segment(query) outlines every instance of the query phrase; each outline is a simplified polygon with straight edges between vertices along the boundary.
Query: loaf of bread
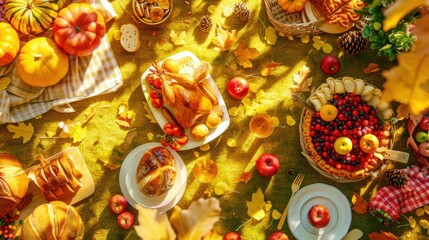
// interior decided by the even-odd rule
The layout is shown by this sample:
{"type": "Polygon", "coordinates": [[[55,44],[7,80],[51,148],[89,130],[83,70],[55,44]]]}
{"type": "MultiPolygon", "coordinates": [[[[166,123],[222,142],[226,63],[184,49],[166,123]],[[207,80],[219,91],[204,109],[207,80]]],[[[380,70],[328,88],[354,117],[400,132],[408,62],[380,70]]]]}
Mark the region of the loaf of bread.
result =
{"type": "Polygon", "coordinates": [[[47,164],[42,155],[37,156],[41,166],[34,170],[34,176],[36,185],[40,188],[44,196],[47,201],[60,200],[69,203],[74,196],[75,196],[82,185],[81,181],[83,176],[81,172],[69,155],[70,154],[64,153],[59,157],[52,160],[47,164]]]}
{"type": "Polygon", "coordinates": [[[25,219],[22,226],[22,230],[20,239],[25,240],[48,240],[71,239],[78,240],[83,239],[84,233],[84,227],[82,219],[76,209],[72,206],[68,205],[61,201],[52,201],[52,202],[40,205],[34,209],[34,211],[28,216],[25,219]]]}
{"type": "Polygon", "coordinates": [[[125,24],[120,27],[121,37],[120,42],[122,46],[126,51],[131,52],[135,52],[139,50],[141,42],[140,40],[140,36],[139,29],[133,24],[125,24]]]}
{"type": "Polygon", "coordinates": [[[146,195],[152,197],[161,195],[171,189],[174,184],[176,176],[176,162],[170,151],[163,147],[159,146],[160,147],[154,147],[145,152],[141,158],[137,168],[136,174],[136,178],[138,186],[140,191],[146,195]]]}

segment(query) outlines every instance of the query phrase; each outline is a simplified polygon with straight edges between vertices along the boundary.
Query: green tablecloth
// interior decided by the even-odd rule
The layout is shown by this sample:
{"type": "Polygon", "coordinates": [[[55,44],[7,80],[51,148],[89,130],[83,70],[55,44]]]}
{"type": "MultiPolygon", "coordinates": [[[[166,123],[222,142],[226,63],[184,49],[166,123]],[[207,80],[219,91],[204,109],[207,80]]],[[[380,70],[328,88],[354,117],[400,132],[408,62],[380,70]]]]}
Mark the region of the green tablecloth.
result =
{"type": "MultiPolygon", "coordinates": [[[[188,170],[187,188],[178,205],[186,209],[192,201],[205,196],[207,191],[214,197],[218,198],[222,209],[220,220],[213,229],[221,236],[245,223],[239,230],[244,239],[266,239],[275,229],[278,221],[268,216],[260,221],[248,221],[246,202],[251,200],[251,196],[259,187],[264,191],[266,201],[271,201],[273,210],[282,211],[291,195],[290,187],[293,180],[287,173],[289,169],[306,174],[303,186],[315,183],[331,184],[341,190],[350,201],[354,192],[361,194],[370,181],[366,180],[356,183],[338,183],[324,177],[311,167],[300,151],[298,125],[302,107],[293,101],[289,89],[292,83],[292,75],[305,64],[310,68],[313,79],[312,90],[322,84],[328,76],[320,70],[319,63],[326,54],[315,49],[310,38],[309,43],[303,43],[299,37],[292,39],[278,37],[275,45],[268,45],[264,39],[265,30],[270,24],[263,1],[246,1],[252,12],[249,22],[242,22],[234,15],[222,17],[224,7],[233,7],[233,1],[175,1],[172,15],[165,23],[153,27],[138,23],[142,44],[140,50],[135,53],[127,53],[113,35],[123,24],[133,23],[131,1],[122,0],[111,2],[118,15],[110,24],[107,35],[123,76],[124,85],[115,92],[83,100],[72,104],[76,112],[67,114],[51,111],[38,118],[26,121],[34,126],[35,133],[30,142],[23,144],[21,139],[13,139],[5,124],[0,127],[0,150],[14,153],[26,167],[36,164],[35,155],[41,153],[48,157],[72,145],[80,148],[96,185],[94,194],[75,205],[79,211],[85,224],[85,239],[138,239],[134,230],[121,230],[116,223],[116,217],[108,209],[108,200],[112,195],[121,193],[119,185],[119,170],[109,170],[100,162],[115,154],[114,149],[124,143],[127,130],[122,128],[115,122],[118,105],[125,103],[137,114],[133,127],[138,132],[130,147],[116,158],[120,163],[133,148],[145,143],[160,140],[155,137],[163,131],[156,123],[152,123],[145,115],[149,113],[144,109],[145,100],[140,83],[141,75],[153,62],[183,51],[191,51],[201,60],[210,62],[213,68],[211,73],[228,108],[240,106],[241,102],[230,97],[226,90],[226,82],[234,76],[245,76],[255,89],[264,91],[266,95],[264,102],[268,107],[267,114],[278,117],[280,124],[268,139],[256,139],[251,137],[248,127],[250,116],[231,117],[230,126],[220,137],[211,142],[209,151],[203,151],[198,148],[179,152],[188,170]],[[231,30],[237,30],[238,42],[259,50],[261,54],[253,62],[254,67],[246,69],[236,66],[233,52],[219,52],[212,43],[215,33],[215,26],[208,34],[199,30],[199,19],[206,14],[211,15],[214,22],[221,21],[231,30]],[[46,138],[46,132],[58,132],[58,123],[68,119],[82,121],[96,103],[111,107],[98,109],[86,126],[88,134],[84,140],[74,144],[71,139],[46,138]],[[200,184],[192,174],[192,167],[198,158],[208,158],[216,161],[220,172],[215,181],[209,184],[200,184]],[[260,177],[252,166],[259,155],[264,152],[275,153],[281,160],[279,172],[272,178],[260,177]],[[187,32],[184,46],[173,46],[169,36],[171,30],[187,32]],[[262,77],[259,73],[261,66],[272,61],[281,63],[272,76],[262,77]],[[220,196],[214,195],[214,185],[221,182],[227,184],[233,191],[220,196]],[[237,183],[236,179],[247,168],[251,169],[254,177],[247,183],[237,183]],[[292,116],[298,123],[293,126],[286,125],[286,115],[292,116]],[[231,138],[236,139],[237,147],[229,147],[226,141],[231,138]],[[209,13],[209,5],[215,5],[215,13],[209,13]],[[154,134],[155,140],[148,140],[148,133],[154,134]]],[[[376,52],[368,49],[363,54],[355,56],[344,55],[340,57],[342,68],[334,77],[348,76],[363,79],[379,87],[383,85],[382,71],[391,68],[395,63],[378,56],[376,52]],[[380,64],[380,71],[368,75],[362,71],[371,62],[380,64]]],[[[350,229],[359,228],[364,232],[364,240],[370,232],[390,231],[400,237],[411,228],[384,227],[368,214],[361,215],[353,211],[350,229]]],[[[339,35],[320,34],[321,39],[334,46],[333,55],[340,54],[335,42],[339,35]]],[[[400,136],[393,149],[406,151],[406,136],[400,136]]],[[[368,190],[364,197],[369,201],[372,194],[385,183],[382,179],[379,184],[368,190]]],[[[285,223],[283,229],[293,240],[293,235],[285,223]]],[[[257,97],[253,91],[248,97],[252,102],[257,97]]],[[[406,167],[397,163],[396,168],[406,167]]],[[[308,97],[309,93],[304,93],[303,97],[308,97]]]]}

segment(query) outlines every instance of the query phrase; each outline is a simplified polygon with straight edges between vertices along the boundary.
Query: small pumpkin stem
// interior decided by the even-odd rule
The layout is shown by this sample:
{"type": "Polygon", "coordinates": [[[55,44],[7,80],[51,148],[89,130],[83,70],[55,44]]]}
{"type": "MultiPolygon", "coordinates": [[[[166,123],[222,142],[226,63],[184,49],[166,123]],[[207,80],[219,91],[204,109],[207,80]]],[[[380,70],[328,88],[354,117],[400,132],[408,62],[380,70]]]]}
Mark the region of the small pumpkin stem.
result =
{"type": "Polygon", "coordinates": [[[81,30],[80,26],[76,26],[75,29],[76,32],[80,32],[81,30]]]}
{"type": "Polygon", "coordinates": [[[34,4],[33,1],[28,1],[27,8],[30,9],[34,8],[34,4]]]}
{"type": "Polygon", "coordinates": [[[35,54],[34,55],[34,61],[40,61],[38,60],[42,59],[43,55],[42,57],[42,54],[37,53],[35,54]]]}

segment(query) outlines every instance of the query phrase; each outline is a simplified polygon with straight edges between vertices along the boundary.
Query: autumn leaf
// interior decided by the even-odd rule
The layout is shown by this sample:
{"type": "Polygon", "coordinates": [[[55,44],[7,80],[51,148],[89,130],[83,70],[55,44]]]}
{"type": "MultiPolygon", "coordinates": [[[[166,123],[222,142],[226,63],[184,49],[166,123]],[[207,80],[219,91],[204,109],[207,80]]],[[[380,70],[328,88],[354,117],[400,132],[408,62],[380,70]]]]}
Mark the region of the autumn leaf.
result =
{"type": "Polygon", "coordinates": [[[262,192],[261,188],[257,188],[259,189],[254,194],[253,192],[251,201],[246,201],[246,205],[248,209],[247,212],[249,216],[257,220],[260,220],[265,217],[265,209],[264,211],[265,206],[264,195],[262,192]]]}
{"type": "Polygon", "coordinates": [[[250,172],[244,172],[241,174],[240,175],[237,180],[237,183],[240,182],[248,183],[249,180],[252,179],[252,172],[248,171],[250,172]]]}
{"type": "Polygon", "coordinates": [[[395,0],[384,12],[385,18],[383,22],[383,30],[386,32],[391,29],[395,27],[396,27],[400,20],[401,20],[408,14],[415,9],[423,5],[429,6],[429,1],[427,0],[415,0],[411,1],[407,0],[395,0]]]}
{"type": "MultiPolygon", "coordinates": [[[[170,218],[170,222],[177,231],[178,239],[185,240],[199,240],[212,230],[215,223],[218,222],[221,210],[219,205],[219,201],[215,198],[211,198],[205,199],[201,198],[196,201],[192,202],[187,210],[183,210],[177,206],[174,207],[173,212],[170,218]]],[[[157,238],[160,239],[165,239],[163,238],[157,238]]]]}
{"type": "Polygon", "coordinates": [[[298,72],[293,74],[293,85],[289,88],[294,92],[298,92],[309,91],[312,83],[312,78],[309,77],[311,70],[305,65],[298,70],[298,72]]]}
{"type": "Polygon", "coordinates": [[[227,146],[232,147],[236,147],[237,145],[237,143],[235,139],[233,138],[229,138],[227,141],[227,146]]]}
{"type": "Polygon", "coordinates": [[[277,44],[276,43],[277,38],[276,29],[271,26],[269,26],[269,27],[265,29],[265,37],[264,37],[268,44],[273,45],[277,44]]]}
{"type": "Polygon", "coordinates": [[[288,115],[286,117],[286,122],[288,126],[294,126],[296,123],[296,121],[292,116],[288,115]]]}
{"type": "Polygon", "coordinates": [[[222,195],[228,191],[229,191],[229,188],[227,184],[223,182],[218,182],[214,187],[214,191],[216,195],[222,195]]]}
{"type": "Polygon", "coordinates": [[[230,49],[237,41],[237,37],[236,30],[232,30],[230,33],[226,28],[225,30],[219,22],[217,26],[217,33],[216,37],[212,40],[212,42],[219,50],[220,51],[226,51],[230,49]]]}
{"type": "Polygon", "coordinates": [[[7,128],[9,132],[10,132],[15,134],[11,137],[14,139],[22,137],[23,139],[23,143],[25,143],[29,141],[32,137],[34,133],[34,129],[31,123],[28,123],[28,125],[24,125],[26,124],[21,122],[16,125],[11,124],[7,125],[7,128]]]}
{"type": "Polygon", "coordinates": [[[251,61],[258,57],[260,53],[256,48],[246,48],[244,44],[242,42],[234,52],[234,54],[236,58],[236,62],[241,66],[244,68],[252,68],[253,66],[252,62],[251,61]]]}
{"type": "Polygon", "coordinates": [[[370,240],[398,240],[398,238],[392,234],[393,233],[381,231],[381,233],[373,232],[368,234],[368,236],[370,240]]]}
{"type": "Polygon", "coordinates": [[[365,214],[368,210],[368,204],[359,194],[355,193],[353,193],[352,201],[353,207],[352,209],[356,211],[357,213],[361,214],[365,214]]]}
{"type": "Polygon", "coordinates": [[[416,26],[414,32],[418,40],[415,44],[415,48],[410,52],[398,54],[398,66],[384,72],[383,76],[388,80],[384,83],[383,88],[382,101],[388,102],[393,101],[397,101],[405,104],[409,104],[412,113],[417,114],[429,108],[429,67],[429,48],[427,48],[429,41],[429,15],[418,19],[415,23],[416,26]]]}
{"type": "Polygon", "coordinates": [[[262,76],[270,76],[274,73],[271,73],[282,63],[276,62],[272,62],[267,64],[266,64],[262,66],[262,68],[260,72],[262,76]]]}
{"type": "Polygon", "coordinates": [[[65,138],[72,138],[74,143],[82,141],[86,136],[87,134],[87,130],[86,128],[82,128],[82,124],[78,121],[79,122],[75,122],[69,119],[65,122],[59,122],[59,126],[62,130],[60,134],[60,137],[65,138]]]}
{"type": "Polygon", "coordinates": [[[224,237],[215,232],[209,232],[208,234],[204,236],[203,240],[222,240],[223,238],[224,237]]]}
{"type": "Polygon", "coordinates": [[[408,104],[401,104],[397,107],[396,112],[397,112],[396,117],[399,120],[408,119],[411,113],[410,114],[410,109],[408,104]]]}
{"type": "Polygon", "coordinates": [[[171,30],[170,34],[170,38],[174,45],[178,46],[180,45],[184,45],[186,43],[185,40],[186,36],[186,32],[185,31],[181,31],[179,34],[177,33],[173,30],[171,30]]]}
{"type": "Polygon", "coordinates": [[[367,67],[364,70],[363,69],[364,73],[368,74],[376,72],[380,70],[379,68],[379,64],[375,63],[369,63],[367,67]]]}
{"type": "Polygon", "coordinates": [[[138,211],[138,221],[139,225],[134,226],[138,236],[143,239],[148,240],[155,240],[159,239],[172,240],[176,239],[176,234],[173,229],[169,221],[168,217],[166,213],[159,213],[158,210],[145,208],[137,204],[136,207],[138,211]]]}
{"type": "Polygon", "coordinates": [[[135,120],[135,117],[136,115],[134,111],[130,110],[126,104],[121,104],[118,106],[117,119],[115,119],[116,124],[117,123],[121,126],[126,128],[130,128],[133,124],[135,120]]]}

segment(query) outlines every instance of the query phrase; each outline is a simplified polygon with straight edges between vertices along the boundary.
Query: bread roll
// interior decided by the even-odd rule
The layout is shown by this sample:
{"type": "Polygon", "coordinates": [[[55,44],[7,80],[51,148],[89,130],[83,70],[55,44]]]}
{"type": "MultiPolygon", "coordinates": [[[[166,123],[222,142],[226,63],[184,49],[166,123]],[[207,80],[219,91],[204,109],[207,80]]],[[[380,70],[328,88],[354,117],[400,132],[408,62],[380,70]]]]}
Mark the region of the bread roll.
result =
{"type": "Polygon", "coordinates": [[[26,217],[22,226],[21,240],[50,240],[71,239],[78,240],[83,239],[84,233],[84,226],[81,218],[76,209],[72,206],[68,205],[61,201],[52,201],[52,202],[40,205],[34,209],[34,211],[30,215],[26,217]]]}
{"type": "Polygon", "coordinates": [[[163,147],[159,146],[150,149],[146,152],[142,156],[137,168],[136,174],[136,178],[138,186],[140,191],[146,195],[152,197],[161,195],[171,189],[174,184],[176,176],[176,162],[170,151],[163,147]]]}
{"type": "Polygon", "coordinates": [[[133,24],[123,24],[120,29],[121,33],[121,37],[120,42],[124,49],[129,52],[135,52],[139,49],[141,44],[140,37],[139,29],[133,24]]]}

